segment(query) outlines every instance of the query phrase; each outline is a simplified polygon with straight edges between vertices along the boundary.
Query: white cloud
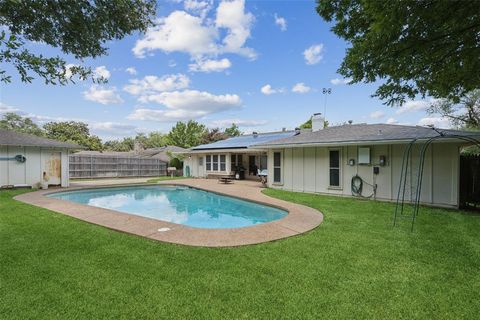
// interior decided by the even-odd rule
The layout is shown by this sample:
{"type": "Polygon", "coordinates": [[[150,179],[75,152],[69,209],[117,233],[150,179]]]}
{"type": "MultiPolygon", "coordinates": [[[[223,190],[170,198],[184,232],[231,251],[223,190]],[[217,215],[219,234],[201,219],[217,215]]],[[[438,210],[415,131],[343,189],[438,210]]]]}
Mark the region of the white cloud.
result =
{"type": "Polygon", "coordinates": [[[330,80],[330,83],[334,85],[342,85],[349,84],[352,80],[352,78],[342,78],[344,79],[339,78],[335,78],[330,80]]]}
{"type": "Polygon", "coordinates": [[[134,134],[136,131],[136,126],[127,124],[111,122],[94,122],[89,124],[89,126],[93,131],[98,132],[106,133],[116,135],[127,135],[134,134]]]}
{"type": "Polygon", "coordinates": [[[107,66],[100,66],[96,68],[95,68],[93,73],[96,78],[100,78],[109,79],[111,75],[110,71],[105,67],[107,66]]]}
{"type": "Polygon", "coordinates": [[[450,128],[451,124],[448,118],[442,117],[425,117],[421,119],[420,119],[418,123],[418,125],[423,126],[432,125],[437,128],[450,128]]]}
{"type": "Polygon", "coordinates": [[[305,60],[306,63],[310,65],[316,64],[322,60],[323,56],[323,44],[316,44],[318,45],[313,45],[305,50],[303,53],[305,60]]]}
{"type": "Polygon", "coordinates": [[[224,58],[220,60],[210,60],[212,59],[204,60],[198,60],[194,63],[193,64],[189,64],[189,70],[195,72],[203,72],[207,73],[214,72],[220,72],[225,70],[231,67],[231,63],[229,59],[225,58],[224,58]]]}
{"type": "Polygon", "coordinates": [[[129,67],[124,70],[131,75],[135,75],[137,74],[137,70],[133,67],[129,67]]]}
{"type": "Polygon", "coordinates": [[[189,86],[190,80],[186,75],[182,74],[173,74],[169,75],[165,75],[160,78],[152,75],[146,76],[142,79],[133,79],[129,81],[131,84],[124,86],[124,90],[133,95],[147,95],[154,94],[160,92],[177,90],[186,88],[189,86]]]}
{"type": "MultiPolygon", "coordinates": [[[[202,13],[198,16],[192,15],[184,11],[176,10],[166,17],[159,18],[154,27],[149,28],[143,38],[137,41],[132,51],[138,57],[142,57],[156,50],[161,50],[167,53],[172,52],[182,52],[187,53],[194,59],[217,56],[223,53],[234,53],[254,59],[257,53],[251,48],[245,47],[245,43],[250,36],[250,31],[254,21],[254,16],[250,13],[245,12],[245,0],[234,0],[232,1],[221,1],[217,8],[215,20],[205,18],[202,13]],[[220,36],[225,34],[224,38],[220,36]]],[[[189,1],[184,3],[186,9],[190,12],[203,12],[210,10],[210,1],[189,1]]]]}
{"type": "Polygon", "coordinates": [[[238,108],[241,106],[242,102],[239,96],[234,94],[216,95],[207,92],[203,92],[195,90],[185,90],[183,91],[165,92],[155,95],[141,96],[140,101],[144,103],[154,102],[162,105],[167,108],[162,110],[145,108],[139,108],[129,115],[127,119],[136,120],[143,120],[164,122],[179,121],[201,118],[208,115],[238,108]]]}
{"type": "Polygon", "coordinates": [[[275,12],[274,16],[275,20],[275,24],[279,26],[282,32],[287,30],[287,22],[285,18],[278,16],[275,12]]]}
{"type": "Polygon", "coordinates": [[[266,84],[261,88],[261,92],[266,95],[269,95],[277,93],[281,93],[285,91],[285,89],[283,88],[274,89],[270,84],[266,84]]]}
{"type": "Polygon", "coordinates": [[[379,119],[384,117],[385,116],[385,112],[378,110],[380,111],[375,111],[371,113],[370,114],[370,118],[375,119],[379,119]]]}
{"type": "Polygon", "coordinates": [[[432,104],[436,101],[435,99],[431,99],[429,100],[414,100],[408,101],[401,106],[396,112],[398,114],[406,113],[408,112],[421,111],[425,110],[432,104]]]}
{"type": "Polygon", "coordinates": [[[213,4],[213,0],[207,0],[202,1],[194,0],[185,0],[184,3],[184,9],[194,14],[198,15],[203,19],[205,18],[208,13],[212,8],[213,4]]]}
{"type": "Polygon", "coordinates": [[[219,127],[229,127],[233,124],[235,124],[241,127],[253,127],[266,125],[269,122],[266,120],[256,120],[236,119],[222,119],[220,120],[215,120],[211,122],[212,126],[219,127]]]}
{"type": "Polygon", "coordinates": [[[307,86],[302,82],[295,84],[292,89],[292,92],[304,94],[302,93],[307,93],[312,90],[311,89],[311,88],[307,86]]]}
{"type": "Polygon", "coordinates": [[[123,99],[119,96],[115,87],[107,88],[100,86],[96,85],[92,85],[88,90],[83,92],[84,98],[87,100],[97,102],[105,105],[112,104],[116,104],[123,103],[123,99]]]}
{"type": "Polygon", "coordinates": [[[227,28],[227,34],[223,40],[223,45],[222,52],[226,52],[235,53],[246,56],[251,59],[256,59],[256,54],[254,50],[243,45],[250,36],[250,29],[255,19],[253,15],[245,12],[245,0],[234,0],[232,1],[221,1],[217,9],[215,24],[217,28],[227,28]]]}
{"type": "Polygon", "coordinates": [[[386,122],[388,124],[397,124],[398,122],[398,120],[394,119],[396,118],[391,117],[387,119],[386,122]]]}
{"type": "Polygon", "coordinates": [[[174,11],[169,16],[159,19],[154,27],[149,28],[143,38],[137,41],[132,51],[138,57],[143,57],[149,52],[157,50],[161,50],[167,52],[172,52],[176,51],[188,53],[192,56],[198,56],[216,54],[219,50],[215,40],[218,38],[218,30],[214,27],[210,25],[204,25],[200,17],[193,16],[183,11],[174,11]]]}
{"type": "Polygon", "coordinates": [[[5,113],[19,113],[21,110],[19,108],[5,104],[1,102],[0,103],[0,114],[5,113]]]}

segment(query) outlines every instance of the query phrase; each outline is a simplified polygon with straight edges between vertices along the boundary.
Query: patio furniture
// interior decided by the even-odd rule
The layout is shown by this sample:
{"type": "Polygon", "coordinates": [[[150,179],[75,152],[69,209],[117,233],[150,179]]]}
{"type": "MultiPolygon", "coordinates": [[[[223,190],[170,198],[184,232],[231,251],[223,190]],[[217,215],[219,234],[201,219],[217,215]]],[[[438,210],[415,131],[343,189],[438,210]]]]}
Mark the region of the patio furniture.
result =
{"type": "Polygon", "coordinates": [[[265,186],[267,183],[268,172],[267,169],[263,169],[263,170],[258,169],[257,174],[260,178],[263,185],[265,186]]]}
{"type": "Polygon", "coordinates": [[[225,177],[221,177],[218,179],[219,183],[228,184],[234,183],[233,182],[233,178],[229,176],[223,176],[225,177]]]}

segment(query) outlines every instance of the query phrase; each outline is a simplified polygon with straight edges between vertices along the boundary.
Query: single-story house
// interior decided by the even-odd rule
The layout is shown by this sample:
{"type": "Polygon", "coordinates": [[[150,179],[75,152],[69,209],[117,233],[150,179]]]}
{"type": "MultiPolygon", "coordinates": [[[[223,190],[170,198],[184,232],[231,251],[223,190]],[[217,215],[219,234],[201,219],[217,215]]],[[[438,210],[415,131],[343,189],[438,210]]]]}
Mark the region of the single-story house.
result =
{"type": "MultiPolygon", "coordinates": [[[[285,137],[277,138],[252,144],[244,151],[250,153],[256,153],[267,159],[263,167],[268,168],[268,187],[293,191],[352,196],[352,178],[358,175],[364,181],[362,195],[382,200],[393,201],[397,199],[404,152],[408,145],[414,139],[418,139],[413,147],[407,174],[406,199],[412,201],[416,186],[420,151],[424,142],[430,138],[439,135],[437,131],[427,127],[384,124],[349,124],[324,128],[323,118],[318,114],[313,117],[311,130],[285,133],[285,137]]],[[[431,144],[426,151],[421,197],[420,202],[424,204],[451,207],[459,207],[460,149],[469,143],[458,139],[440,139],[431,144]]],[[[204,177],[213,171],[226,174],[231,170],[228,161],[230,152],[228,148],[231,138],[217,145],[225,148],[209,150],[209,145],[192,148],[189,155],[192,176],[204,177]],[[213,155],[219,155],[214,160],[213,155]]],[[[441,130],[445,135],[454,134],[466,135],[480,139],[480,133],[451,130],[441,130]]]]}
{"type": "Polygon", "coordinates": [[[0,187],[5,186],[33,186],[37,187],[44,183],[51,185],[60,185],[63,187],[69,187],[69,153],[73,150],[84,148],[74,144],[53,140],[32,135],[15,132],[10,130],[0,129],[0,187]]]}
{"type": "MultiPolygon", "coordinates": [[[[322,125],[316,125],[314,120],[311,132],[305,132],[292,137],[261,144],[256,146],[268,150],[268,167],[272,168],[268,183],[269,187],[295,191],[333,194],[346,196],[352,194],[352,178],[357,175],[364,181],[364,196],[373,195],[378,199],[392,201],[397,199],[404,152],[411,141],[417,139],[409,159],[410,165],[407,174],[406,199],[413,200],[416,188],[421,149],[425,141],[440,134],[436,131],[427,127],[381,124],[350,124],[326,128],[322,125]]],[[[426,151],[421,197],[420,202],[426,204],[451,207],[459,206],[460,148],[469,143],[456,139],[440,139],[430,145],[426,151]]],[[[480,138],[479,133],[463,132],[452,130],[440,130],[445,134],[460,134],[480,138]]]]}
{"type": "Polygon", "coordinates": [[[254,133],[231,138],[208,144],[199,145],[183,152],[185,156],[184,161],[184,175],[195,177],[214,177],[233,174],[239,170],[244,174],[246,179],[257,179],[257,171],[267,169],[267,149],[263,149],[252,148],[254,145],[280,139],[291,137],[295,134],[295,131],[281,131],[283,132],[259,133],[254,133]]]}

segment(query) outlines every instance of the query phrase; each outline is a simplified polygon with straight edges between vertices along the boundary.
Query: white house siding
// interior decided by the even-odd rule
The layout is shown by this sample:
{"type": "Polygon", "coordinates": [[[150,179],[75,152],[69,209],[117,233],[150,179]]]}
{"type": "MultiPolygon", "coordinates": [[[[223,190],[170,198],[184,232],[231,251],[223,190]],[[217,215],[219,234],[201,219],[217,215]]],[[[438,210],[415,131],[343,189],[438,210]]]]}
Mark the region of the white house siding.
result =
{"type": "MultiPolygon", "coordinates": [[[[269,187],[294,191],[333,194],[347,196],[351,196],[351,178],[357,174],[365,181],[371,184],[377,183],[377,199],[384,200],[396,200],[398,189],[403,156],[406,145],[394,144],[390,145],[364,145],[371,148],[371,165],[358,165],[358,146],[324,147],[306,147],[273,149],[268,152],[268,168],[273,168],[273,151],[283,151],[282,176],[283,183],[275,184],[269,178],[269,187]],[[329,188],[329,149],[339,149],[341,154],[341,188],[329,188]],[[386,166],[380,166],[378,162],[381,155],[386,156],[386,166]],[[379,175],[372,174],[374,165],[380,167],[379,175]],[[347,165],[350,158],[355,160],[355,166],[347,165]]],[[[452,143],[436,143],[429,147],[426,154],[422,187],[421,203],[453,207],[458,206],[459,156],[459,145],[452,143]]],[[[410,169],[407,174],[406,198],[412,200],[411,190],[415,190],[419,156],[421,147],[417,145],[414,149],[410,162],[410,169]]],[[[374,188],[364,183],[363,188],[363,195],[371,195],[374,188]]]]}
{"type": "Polygon", "coordinates": [[[22,155],[26,157],[26,162],[22,163],[12,160],[0,160],[0,185],[29,185],[34,186],[42,181],[43,173],[43,164],[45,161],[45,152],[61,152],[61,187],[69,187],[69,161],[67,149],[57,149],[33,147],[0,146],[0,158],[9,158],[14,157],[17,155],[22,155]]]}

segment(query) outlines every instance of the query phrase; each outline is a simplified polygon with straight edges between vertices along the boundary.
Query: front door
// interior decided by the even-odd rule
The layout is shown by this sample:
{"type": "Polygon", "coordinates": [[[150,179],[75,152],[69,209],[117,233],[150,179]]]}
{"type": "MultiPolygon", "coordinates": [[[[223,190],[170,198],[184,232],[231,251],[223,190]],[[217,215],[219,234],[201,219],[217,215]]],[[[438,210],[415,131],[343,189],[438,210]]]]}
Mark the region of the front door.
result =
{"type": "Polygon", "coordinates": [[[42,166],[42,171],[43,181],[50,185],[61,185],[61,152],[53,152],[43,151],[42,154],[43,161],[42,166]]]}

